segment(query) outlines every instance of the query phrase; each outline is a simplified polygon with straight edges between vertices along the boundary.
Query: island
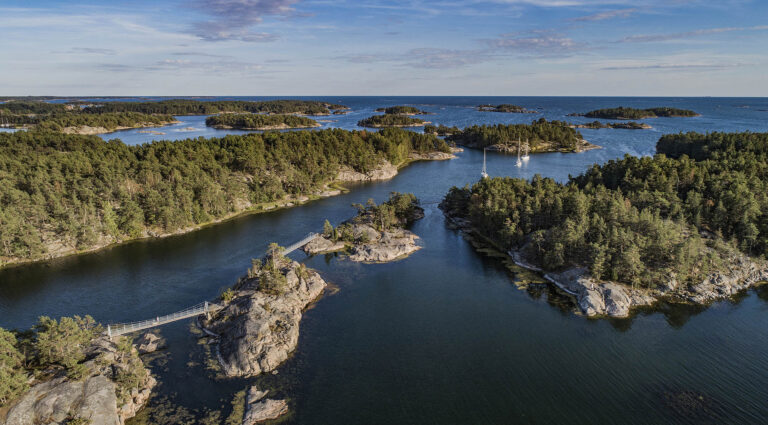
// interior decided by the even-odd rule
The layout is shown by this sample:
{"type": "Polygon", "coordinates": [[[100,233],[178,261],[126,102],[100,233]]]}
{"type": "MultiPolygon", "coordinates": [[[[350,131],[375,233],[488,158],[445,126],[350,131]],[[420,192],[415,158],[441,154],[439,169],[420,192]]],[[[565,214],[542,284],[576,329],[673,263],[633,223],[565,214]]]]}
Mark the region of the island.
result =
{"type": "Polygon", "coordinates": [[[625,129],[632,130],[649,129],[653,128],[649,125],[644,123],[640,123],[633,121],[623,123],[617,122],[609,123],[605,123],[598,121],[593,121],[593,122],[582,124],[570,124],[569,127],[574,128],[601,129],[605,129],[609,128],[614,129],[625,129]]]}
{"type": "Polygon", "coordinates": [[[25,332],[13,332],[0,329],[0,413],[6,424],[56,423],[61,424],[122,424],[137,413],[149,399],[156,382],[139,357],[139,353],[127,336],[117,336],[111,339],[104,334],[104,329],[91,318],[74,316],[57,320],[42,316],[34,328],[25,332]]]}
{"type": "Polygon", "coordinates": [[[438,136],[448,136],[460,133],[462,130],[455,126],[451,127],[446,126],[441,124],[437,126],[429,124],[430,125],[425,125],[424,130],[424,134],[430,134],[438,136]]]}
{"type": "Polygon", "coordinates": [[[42,130],[58,131],[67,134],[76,134],[87,135],[100,134],[129,129],[161,126],[180,122],[170,115],[149,114],[126,112],[124,113],[108,113],[95,115],[91,114],[72,113],[57,115],[42,119],[33,126],[37,129],[42,130]]]}
{"type": "Polygon", "coordinates": [[[0,203],[3,207],[0,223],[0,266],[91,251],[114,244],[142,238],[154,238],[183,233],[245,213],[254,213],[292,206],[341,193],[343,183],[389,179],[398,174],[398,169],[416,160],[452,159],[451,148],[441,138],[401,129],[383,129],[377,132],[326,129],[322,130],[254,133],[205,139],[199,138],[174,141],[160,141],[130,146],[116,139],[106,143],[99,137],[40,130],[0,134],[0,203]]]}
{"type": "Polygon", "coordinates": [[[544,117],[529,124],[513,124],[509,125],[499,124],[490,126],[486,125],[479,126],[475,125],[464,129],[459,133],[455,133],[446,137],[448,141],[471,148],[495,150],[506,152],[517,152],[518,146],[524,143],[528,144],[530,153],[557,152],[580,152],[600,147],[587,142],[579,132],[569,127],[569,123],[558,121],[547,121],[544,117]]]}
{"type": "Polygon", "coordinates": [[[322,235],[301,248],[310,255],[338,252],[344,252],[352,262],[381,263],[402,259],[421,248],[416,243],[419,237],[405,228],[424,216],[424,212],[415,196],[409,193],[405,194],[393,192],[386,201],[378,205],[370,198],[365,205],[355,204],[359,214],[334,228],[326,219],[322,235]]]}
{"type": "Polygon", "coordinates": [[[536,111],[527,110],[527,109],[521,106],[510,104],[501,104],[497,105],[486,104],[480,105],[476,108],[480,111],[492,112],[509,113],[536,113],[536,111]]]}
{"type": "Polygon", "coordinates": [[[430,114],[429,112],[423,111],[415,107],[411,106],[393,106],[391,107],[381,108],[377,108],[374,112],[384,112],[385,114],[404,115],[419,115],[430,114]]]}
{"type": "Polygon", "coordinates": [[[280,114],[270,115],[248,113],[238,114],[224,114],[211,116],[206,119],[206,125],[213,128],[222,129],[257,130],[271,130],[300,129],[307,128],[320,127],[323,125],[312,119],[300,116],[280,114]]]}
{"type": "Polygon", "coordinates": [[[419,127],[429,123],[420,119],[410,117],[405,115],[395,114],[385,114],[383,115],[375,115],[357,122],[357,125],[361,127],[377,128],[394,127],[419,127]]]}
{"type": "Polygon", "coordinates": [[[570,116],[582,116],[592,118],[631,120],[638,119],[664,117],[695,117],[701,115],[693,111],[668,107],[659,107],[643,109],[639,109],[626,107],[619,107],[615,108],[610,108],[594,110],[586,113],[578,113],[570,114],[570,116]]]}
{"type": "Polygon", "coordinates": [[[128,112],[136,112],[152,114],[189,115],[209,115],[221,113],[248,112],[252,113],[275,114],[324,115],[329,115],[334,111],[342,111],[350,108],[342,105],[319,101],[293,100],[247,101],[204,101],[179,99],[151,102],[106,102],[83,108],[83,113],[128,112]]]}
{"type": "Polygon", "coordinates": [[[471,187],[450,189],[440,206],[453,225],[463,230],[476,244],[509,254],[517,265],[544,273],[545,278],[573,297],[581,312],[588,316],[627,317],[635,307],[652,304],[661,299],[676,302],[703,304],[732,295],[768,280],[768,232],[763,211],[768,210],[766,167],[768,160],[768,133],[692,133],[664,135],[657,144],[658,155],[652,158],[626,157],[591,167],[587,172],[564,183],[537,176],[530,181],[510,178],[483,179],[471,187]]]}

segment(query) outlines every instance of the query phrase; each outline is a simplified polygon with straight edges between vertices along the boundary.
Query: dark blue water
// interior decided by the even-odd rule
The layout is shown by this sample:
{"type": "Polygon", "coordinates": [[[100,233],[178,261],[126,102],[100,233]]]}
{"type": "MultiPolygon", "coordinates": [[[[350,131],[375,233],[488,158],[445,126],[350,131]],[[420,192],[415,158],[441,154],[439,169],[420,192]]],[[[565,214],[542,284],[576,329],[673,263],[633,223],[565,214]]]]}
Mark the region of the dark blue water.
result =
{"type": "MultiPolygon", "coordinates": [[[[450,187],[478,180],[483,153],[468,149],[453,161],[414,163],[389,182],[356,185],[350,193],[291,209],[243,217],[185,235],[160,240],[135,242],[96,253],[0,270],[0,327],[30,327],[39,315],[58,316],[87,313],[104,322],[141,319],[176,310],[213,297],[243,273],[249,262],[274,241],[286,244],[321,226],[325,218],[337,223],[354,213],[350,203],[384,199],[390,191],[414,192],[425,203],[426,217],[413,226],[425,247],[404,261],[383,265],[362,265],[330,257],[294,257],[317,269],[341,291],[324,298],[305,314],[297,353],[276,374],[249,380],[218,380],[201,364],[202,350],[187,321],[162,328],[168,344],[166,360],[152,365],[162,383],[156,393],[192,411],[226,408],[233,393],[254,382],[290,399],[292,415],[285,423],[308,424],[394,423],[398,424],[537,423],[766,423],[768,412],[768,289],[751,290],[736,299],[701,308],[665,305],[624,320],[589,320],[575,314],[571,301],[544,284],[518,289],[518,275],[508,270],[501,261],[479,254],[446,224],[436,204],[450,187]]],[[[768,131],[768,99],[534,98],[360,98],[330,97],[319,99],[350,105],[351,115],[330,117],[338,127],[354,128],[357,121],[382,105],[411,104],[436,113],[426,118],[436,123],[463,126],[475,123],[526,122],[539,118],[566,119],[564,114],[620,105],[637,107],[672,106],[696,110],[702,117],[648,119],[654,130],[581,130],[587,140],[604,148],[577,154],[537,154],[520,170],[511,157],[488,153],[489,174],[529,177],[537,173],[563,180],[593,164],[629,154],[651,155],[660,134],[681,131],[768,131]],[[472,106],[483,103],[515,103],[530,109],[543,108],[540,114],[507,114],[475,111],[472,106]]],[[[156,136],[129,131],[111,134],[140,144],[156,136]]],[[[183,117],[201,131],[195,117],[183,117]]]]}

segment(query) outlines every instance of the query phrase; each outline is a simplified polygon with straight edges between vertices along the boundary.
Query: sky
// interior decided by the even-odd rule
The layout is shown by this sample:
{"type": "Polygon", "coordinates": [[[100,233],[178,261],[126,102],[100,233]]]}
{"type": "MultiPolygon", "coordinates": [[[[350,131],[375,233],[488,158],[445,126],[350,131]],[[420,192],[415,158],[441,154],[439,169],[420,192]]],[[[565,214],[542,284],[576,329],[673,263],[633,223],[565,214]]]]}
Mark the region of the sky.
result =
{"type": "Polygon", "coordinates": [[[121,1],[99,0],[0,0],[0,95],[230,96],[397,95],[611,96],[768,96],[768,1],[762,0],[388,0],[187,0],[121,1]]]}

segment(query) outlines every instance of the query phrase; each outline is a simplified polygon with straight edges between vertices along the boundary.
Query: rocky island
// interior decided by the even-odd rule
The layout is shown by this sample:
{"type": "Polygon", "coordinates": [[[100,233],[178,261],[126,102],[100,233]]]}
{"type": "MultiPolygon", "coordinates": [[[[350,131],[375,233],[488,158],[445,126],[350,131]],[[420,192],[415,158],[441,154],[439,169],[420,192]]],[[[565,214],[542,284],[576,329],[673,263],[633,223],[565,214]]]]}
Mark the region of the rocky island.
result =
{"type": "Polygon", "coordinates": [[[359,121],[357,125],[361,127],[377,128],[398,127],[421,127],[430,122],[419,119],[410,117],[406,115],[394,114],[385,114],[383,115],[375,115],[359,121]]]}
{"type": "Polygon", "coordinates": [[[766,258],[768,235],[758,224],[763,222],[767,199],[761,195],[768,191],[765,166],[768,155],[768,133],[688,134],[662,136],[657,145],[658,152],[664,154],[653,158],[626,157],[592,169],[564,184],[537,176],[531,181],[507,178],[484,179],[470,188],[452,188],[440,206],[452,222],[479,243],[509,254],[517,265],[544,273],[544,277],[575,298],[580,310],[588,316],[626,317],[634,307],[651,304],[661,299],[677,302],[703,304],[732,295],[768,280],[768,264],[766,258]],[[752,214],[743,215],[744,202],[751,202],[752,214]],[[748,188],[745,181],[760,182],[748,188]]]}
{"type": "Polygon", "coordinates": [[[529,110],[521,106],[510,104],[501,104],[497,105],[485,104],[484,105],[480,105],[476,108],[480,111],[490,112],[511,113],[536,113],[536,111],[529,110]]]}
{"type": "Polygon", "coordinates": [[[530,153],[557,152],[580,152],[600,147],[587,142],[579,132],[570,127],[568,123],[557,121],[549,121],[542,118],[533,122],[529,125],[521,124],[504,125],[500,124],[493,126],[484,125],[480,126],[476,125],[464,129],[458,133],[454,133],[446,137],[448,141],[471,148],[494,150],[505,152],[517,152],[519,144],[528,143],[530,153]]]}
{"type": "Polygon", "coordinates": [[[384,112],[385,114],[396,115],[419,115],[430,114],[429,112],[423,111],[415,107],[411,106],[390,106],[392,107],[381,108],[377,108],[374,112],[384,112]]]}
{"type": "Polygon", "coordinates": [[[659,107],[643,109],[639,109],[626,107],[619,107],[617,108],[610,108],[594,110],[586,113],[578,113],[570,114],[570,116],[582,116],[590,118],[629,120],[638,119],[664,117],[695,117],[700,115],[696,112],[689,110],[667,107],[659,107]]]}
{"type": "Polygon", "coordinates": [[[377,206],[371,198],[365,206],[357,203],[358,215],[334,228],[327,220],[324,226],[323,234],[303,247],[306,253],[312,255],[336,252],[344,252],[351,261],[370,263],[382,263],[401,259],[420,249],[416,242],[419,238],[405,228],[425,215],[417,199],[413,194],[392,193],[387,201],[377,206]]]}
{"type": "Polygon", "coordinates": [[[103,329],[89,317],[81,318],[76,316],[58,321],[41,316],[39,325],[28,335],[19,335],[0,329],[0,425],[68,424],[91,424],[120,425],[137,413],[147,401],[156,382],[139,358],[136,349],[127,337],[116,337],[113,342],[103,334],[103,329]]]}
{"type": "Polygon", "coordinates": [[[323,125],[312,119],[300,116],[281,114],[271,115],[247,113],[225,114],[211,116],[206,119],[206,126],[221,129],[258,130],[264,131],[269,130],[301,129],[319,127],[323,125]]]}
{"type": "Polygon", "coordinates": [[[349,109],[347,106],[319,101],[295,100],[243,101],[204,101],[184,99],[172,99],[163,101],[145,102],[105,102],[92,105],[83,109],[83,113],[95,113],[93,114],[132,112],[151,114],[189,115],[208,115],[224,113],[292,114],[303,115],[329,115],[335,111],[343,111],[349,109]]]}

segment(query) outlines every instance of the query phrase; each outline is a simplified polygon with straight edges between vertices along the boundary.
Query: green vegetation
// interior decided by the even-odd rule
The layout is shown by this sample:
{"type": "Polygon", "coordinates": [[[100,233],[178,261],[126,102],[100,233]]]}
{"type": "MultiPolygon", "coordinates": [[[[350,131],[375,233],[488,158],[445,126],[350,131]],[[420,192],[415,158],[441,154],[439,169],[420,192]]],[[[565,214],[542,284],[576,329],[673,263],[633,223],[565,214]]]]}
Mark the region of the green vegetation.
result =
{"type": "Polygon", "coordinates": [[[393,107],[379,108],[374,111],[379,112],[383,112],[386,114],[415,115],[422,114],[426,113],[413,106],[391,106],[393,107]]]}
{"type": "Polygon", "coordinates": [[[317,101],[293,100],[249,101],[205,101],[176,99],[156,102],[108,102],[98,105],[85,108],[84,112],[97,114],[119,112],[135,112],[151,114],[190,115],[209,115],[226,112],[242,112],[280,114],[329,115],[332,110],[346,109],[346,106],[317,101]]]}
{"type": "Polygon", "coordinates": [[[95,136],[66,135],[47,131],[31,131],[0,134],[0,235],[0,264],[22,260],[37,259],[57,253],[49,250],[50,245],[62,243],[80,251],[155,233],[168,233],[186,229],[292,195],[312,194],[320,191],[337,176],[340,167],[344,166],[365,174],[379,167],[384,159],[397,166],[407,161],[411,152],[450,151],[444,141],[436,137],[398,129],[386,129],[379,132],[335,130],[279,132],[176,141],[160,141],[138,146],[128,146],[117,140],[106,142],[95,136]]]}
{"type": "Polygon", "coordinates": [[[93,127],[103,127],[110,131],[123,127],[158,126],[176,121],[171,115],[151,115],[140,113],[133,113],[125,112],[123,113],[113,113],[96,115],[75,113],[55,115],[40,120],[37,124],[37,128],[43,130],[62,131],[68,127],[78,127],[82,126],[93,127]]]}
{"type": "Polygon", "coordinates": [[[513,124],[509,125],[501,124],[493,126],[473,126],[465,128],[462,132],[449,136],[445,139],[472,148],[484,148],[496,145],[507,146],[516,146],[517,141],[528,141],[531,153],[550,151],[575,151],[579,149],[583,137],[579,132],[569,127],[569,124],[559,121],[551,121],[541,118],[528,125],[522,124],[513,124]]]}
{"type": "Polygon", "coordinates": [[[479,105],[477,110],[484,111],[496,112],[509,113],[531,113],[534,111],[529,111],[521,106],[510,104],[505,104],[493,105],[487,104],[485,105],[479,105]]]}
{"type": "Polygon", "coordinates": [[[23,369],[25,357],[19,349],[19,342],[14,334],[1,328],[0,329],[0,406],[1,406],[18,396],[27,389],[27,372],[23,369]]]}
{"type": "Polygon", "coordinates": [[[242,425],[245,413],[246,395],[246,390],[241,390],[235,394],[231,403],[232,407],[231,412],[224,423],[226,425],[242,425]]]}
{"type": "Polygon", "coordinates": [[[58,104],[36,101],[11,101],[4,103],[0,103],[0,116],[11,114],[17,114],[24,115],[33,114],[37,115],[44,114],[63,113],[72,108],[64,104],[58,104]]]}
{"type": "Polygon", "coordinates": [[[206,119],[206,125],[211,127],[232,128],[250,130],[264,130],[288,128],[307,128],[320,126],[316,121],[306,117],[291,115],[269,115],[245,113],[247,114],[226,114],[211,116],[206,119]]]}
{"type": "Polygon", "coordinates": [[[577,124],[572,127],[578,128],[601,129],[607,128],[618,129],[628,129],[632,130],[647,129],[652,128],[648,125],[643,123],[639,123],[634,121],[626,122],[605,123],[598,121],[592,121],[594,122],[583,124],[577,124]]]}
{"type": "Polygon", "coordinates": [[[424,134],[431,134],[439,136],[448,136],[461,133],[462,130],[455,126],[451,127],[446,126],[441,124],[437,126],[429,124],[424,126],[424,134]]]}
{"type": "Polygon", "coordinates": [[[415,127],[424,125],[425,121],[416,118],[412,118],[405,115],[389,114],[383,115],[375,115],[359,121],[357,125],[363,127],[370,127],[374,128],[385,127],[415,127]]]}
{"type": "Polygon", "coordinates": [[[652,288],[663,285],[672,278],[682,283],[698,282],[712,271],[720,270],[736,248],[749,254],[768,258],[768,133],[706,134],[689,133],[663,136],[656,147],[660,154],[653,158],[629,157],[597,166],[563,184],[537,176],[532,181],[504,178],[484,179],[472,187],[450,189],[441,206],[449,215],[468,219],[476,231],[504,249],[519,249],[534,263],[549,271],[577,265],[588,267],[595,277],[652,288]]]}
{"type": "Polygon", "coordinates": [[[326,220],[323,230],[323,234],[335,241],[340,240],[351,243],[366,243],[367,233],[364,232],[356,237],[353,231],[352,224],[369,224],[379,231],[387,231],[397,228],[404,228],[423,216],[423,210],[419,205],[419,200],[411,193],[392,192],[386,201],[377,206],[373,199],[369,199],[365,205],[359,204],[352,204],[359,211],[355,217],[341,224],[335,228],[326,220]]]}
{"type": "Polygon", "coordinates": [[[617,119],[624,120],[663,117],[692,117],[700,115],[693,111],[667,107],[661,107],[641,109],[622,107],[610,108],[594,110],[583,114],[574,114],[592,118],[617,119]]]}

